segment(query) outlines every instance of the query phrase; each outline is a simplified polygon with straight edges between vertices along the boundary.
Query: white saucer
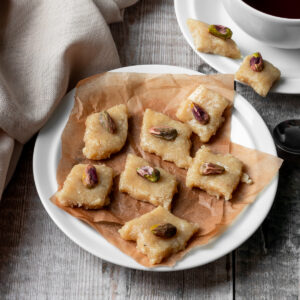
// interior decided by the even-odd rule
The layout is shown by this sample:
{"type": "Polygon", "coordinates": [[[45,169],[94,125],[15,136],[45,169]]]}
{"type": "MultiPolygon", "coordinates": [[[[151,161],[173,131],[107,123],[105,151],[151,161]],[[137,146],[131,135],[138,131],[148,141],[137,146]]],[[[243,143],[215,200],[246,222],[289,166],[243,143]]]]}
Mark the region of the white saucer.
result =
{"type": "Polygon", "coordinates": [[[186,19],[193,18],[211,24],[220,24],[231,28],[233,32],[233,38],[239,47],[243,56],[259,51],[266,60],[268,60],[281,70],[282,75],[280,80],[270,91],[276,93],[296,94],[300,93],[300,49],[292,50],[273,48],[262,43],[254,39],[237,26],[226,12],[224,8],[221,0],[174,0],[175,10],[178,23],[181,30],[186,40],[198,55],[206,61],[210,65],[219,72],[224,73],[235,73],[240,65],[241,60],[235,60],[217,55],[207,54],[199,52],[194,48],[193,41],[186,24],[186,19]]]}
{"type": "MultiPolygon", "coordinates": [[[[123,266],[136,269],[152,271],[175,271],[199,266],[213,261],[235,249],[254,233],[266,217],[272,205],[277,188],[278,176],[261,192],[254,203],[248,206],[223,234],[206,245],[193,250],[173,267],[146,268],[141,265],[109,243],[97,232],[92,228],[51,203],[50,198],[57,190],[56,171],[61,155],[61,136],[74,103],[75,88],[65,96],[50,119],[40,132],[36,141],[33,158],[33,170],[36,187],[41,201],[49,215],[56,224],[68,237],[85,250],[107,261],[123,266]]],[[[276,151],[273,140],[265,123],[253,107],[241,96],[236,93],[232,118],[231,140],[236,143],[275,155],[276,151]]],[[[141,65],[118,69],[113,71],[119,72],[162,73],[183,73],[195,75],[200,73],[183,68],[163,65],[141,65]]]]}

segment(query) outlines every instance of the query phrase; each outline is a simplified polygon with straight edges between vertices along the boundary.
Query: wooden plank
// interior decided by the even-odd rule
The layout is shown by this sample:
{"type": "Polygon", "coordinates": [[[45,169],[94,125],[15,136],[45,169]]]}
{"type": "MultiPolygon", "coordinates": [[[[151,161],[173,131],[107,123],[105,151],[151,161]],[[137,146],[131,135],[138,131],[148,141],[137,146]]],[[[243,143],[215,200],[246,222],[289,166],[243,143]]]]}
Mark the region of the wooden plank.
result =
{"type": "Polygon", "coordinates": [[[281,170],[278,192],[273,206],[267,218],[260,229],[243,245],[236,252],[236,299],[300,299],[299,255],[300,251],[299,247],[300,243],[300,221],[299,217],[300,211],[300,169],[292,165],[285,164],[281,170]]]}
{"type": "Polygon", "coordinates": [[[121,62],[123,66],[142,64],[158,64],[175,65],[197,70],[203,62],[198,56],[196,56],[191,48],[186,42],[180,31],[175,15],[173,1],[163,0],[165,1],[141,1],[132,7],[127,9],[124,18],[124,22],[111,25],[112,33],[118,49],[121,62]]]}
{"type": "Polygon", "coordinates": [[[228,253],[228,255],[219,259],[214,262],[204,266],[197,268],[189,270],[184,271],[184,288],[183,299],[221,299],[219,300],[232,299],[233,297],[233,275],[234,277],[232,266],[232,255],[228,253]]]}

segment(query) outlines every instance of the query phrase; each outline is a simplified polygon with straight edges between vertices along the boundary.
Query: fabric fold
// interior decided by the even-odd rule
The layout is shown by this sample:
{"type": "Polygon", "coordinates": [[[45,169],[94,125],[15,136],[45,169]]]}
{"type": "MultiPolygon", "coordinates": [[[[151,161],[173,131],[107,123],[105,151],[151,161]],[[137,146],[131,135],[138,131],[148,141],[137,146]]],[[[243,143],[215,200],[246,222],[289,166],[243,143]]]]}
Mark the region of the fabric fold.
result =
{"type": "Polygon", "coordinates": [[[136,0],[68,0],[62,1],[58,0],[46,1],[13,0],[8,3],[0,3],[0,18],[1,22],[0,35],[0,129],[2,129],[0,145],[0,196],[3,189],[14,143],[13,139],[22,144],[26,143],[47,121],[68,89],[72,88],[81,79],[96,73],[120,67],[120,63],[116,47],[108,25],[110,23],[121,21],[124,8],[136,2],[136,0]],[[11,138],[10,145],[6,144],[11,138]]]}

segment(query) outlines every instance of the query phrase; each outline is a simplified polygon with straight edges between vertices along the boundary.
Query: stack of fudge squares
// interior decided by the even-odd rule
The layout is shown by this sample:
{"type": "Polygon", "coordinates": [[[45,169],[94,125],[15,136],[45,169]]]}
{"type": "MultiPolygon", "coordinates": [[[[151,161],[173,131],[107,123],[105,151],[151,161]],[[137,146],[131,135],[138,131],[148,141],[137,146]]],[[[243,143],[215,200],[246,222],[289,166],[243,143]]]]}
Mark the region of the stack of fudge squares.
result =
{"type": "MultiPolygon", "coordinates": [[[[218,93],[200,85],[189,97],[182,102],[176,113],[177,121],[164,114],[147,108],[144,113],[140,137],[140,146],[143,151],[159,156],[162,160],[172,162],[178,167],[187,170],[186,181],[186,186],[190,188],[198,188],[218,198],[231,199],[234,191],[243,177],[243,163],[230,154],[213,153],[208,146],[202,146],[197,152],[193,159],[190,155],[190,149],[192,145],[190,138],[193,131],[197,135],[202,143],[207,143],[222,125],[224,121],[224,111],[231,106],[231,102],[218,93]]],[[[151,164],[143,158],[132,153],[128,153],[126,160],[125,167],[120,176],[119,185],[119,191],[127,194],[131,197],[151,204],[156,207],[150,212],[127,222],[119,231],[121,238],[136,241],[138,250],[147,256],[151,264],[158,264],[165,258],[184,249],[191,238],[199,229],[198,225],[177,217],[171,213],[172,199],[177,190],[177,181],[175,176],[162,168],[151,164]]],[[[98,209],[102,208],[110,203],[109,195],[112,188],[114,174],[113,169],[96,161],[109,158],[112,154],[121,150],[126,142],[128,131],[128,112],[125,103],[111,107],[107,110],[91,114],[86,118],[84,140],[85,145],[82,151],[86,158],[94,161],[94,163],[75,165],[70,172],[65,181],[62,189],[55,194],[59,205],[73,207],[82,207],[86,209],[98,209]]]]}

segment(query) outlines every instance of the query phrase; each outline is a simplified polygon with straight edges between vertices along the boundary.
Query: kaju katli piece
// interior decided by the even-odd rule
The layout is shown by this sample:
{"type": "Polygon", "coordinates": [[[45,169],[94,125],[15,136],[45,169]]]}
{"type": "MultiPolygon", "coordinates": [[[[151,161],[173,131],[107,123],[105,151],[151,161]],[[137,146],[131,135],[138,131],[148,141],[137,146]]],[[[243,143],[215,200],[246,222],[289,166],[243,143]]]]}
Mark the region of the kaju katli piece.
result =
{"type": "Polygon", "coordinates": [[[267,97],[266,96],[273,85],[279,79],[281,74],[279,69],[266,60],[264,60],[259,52],[257,52],[252,54],[245,57],[243,62],[238,70],[235,74],[235,79],[246,84],[251,86],[257,93],[263,97],[267,97]]]}
{"type": "Polygon", "coordinates": [[[124,170],[120,175],[119,190],[128,194],[135,199],[150,203],[156,206],[162,206],[170,211],[173,196],[177,191],[177,182],[175,176],[161,168],[152,166],[147,161],[142,158],[132,154],[128,154],[124,170]]]}
{"type": "Polygon", "coordinates": [[[192,159],[190,156],[190,151],[191,143],[190,138],[192,131],[187,125],[175,120],[164,114],[147,108],[144,114],[140,140],[141,148],[145,151],[156,154],[166,161],[174,162],[178,167],[187,169],[192,159]]]}
{"type": "Polygon", "coordinates": [[[206,23],[197,20],[191,19],[187,19],[187,25],[192,36],[196,50],[200,52],[215,54],[232,58],[237,59],[241,57],[240,51],[236,44],[232,39],[232,31],[228,28],[222,25],[210,25],[206,23]]]}
{"type": "Polygon", "coordinates": [[[111,107],[107,110],[92,114],[88,116],[85,123],[86,127],[84,135],[84,139],[85,145],[83,149],[83,155],[89,159],[95,160],[99,160],[109,158],[111,154],[115,153],[121,150],[124,145],[126,141],[128,128],[128,114],[126,105],[122,104],[111,107]]]}
{"type": "Polygon", "coordinates": [[[125,240],[129,240],[136,241],[138,250],[147,256],[151,264],[158,264],[165,258],[184,249],[185,249],[187,243],[190,239],[199,229],[198,225],[189,222],[175,216],[166,209],[160,206],[150,212],[145,214],[126,223],[119,231],[121,237],[125,240]]]}
{"type": "Polygon", "coordinates": [[[111,190],[113,182],[113,169],[104,165],[78,164],[72,168],[65,181],[62,189],[57,192],[55,196],[60,205],[70,207],[82,207],[86,209],[98,209],[110,203],[110,200],[108,196],[111,190]]]}
{"type": "Polygon", "coordinates": [[[186,178],[186,185],[191,188],[197,187],[205,191],[209,194],[218,198],[223,196],[226,201],[232,198],[232,194],[238,185],[243,175],[242,168],[243,170],[243,163],[231,154],[221,154],[213,153],[207,146],[202,146],[197,152],[189,169],[188,170],[186,178]]]}
{"type": "Polygon", "coordinates": [[[181,121],[186,123],[192,130],[195,133],[199,136],[201,142],[205,143],[209,141],[211,137],[215,134],[220,126],[221,126],[225,119],[223,116],[225,109],[231,105],[230,101],[218,93],[209,89],[202,85],[200,85],[187,99],[182,102],[178,109],[176,113],[176,117],[181,121]]]}

